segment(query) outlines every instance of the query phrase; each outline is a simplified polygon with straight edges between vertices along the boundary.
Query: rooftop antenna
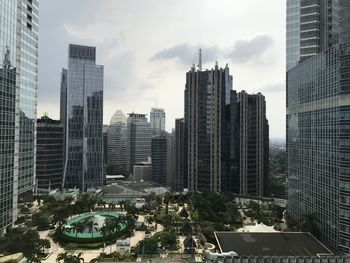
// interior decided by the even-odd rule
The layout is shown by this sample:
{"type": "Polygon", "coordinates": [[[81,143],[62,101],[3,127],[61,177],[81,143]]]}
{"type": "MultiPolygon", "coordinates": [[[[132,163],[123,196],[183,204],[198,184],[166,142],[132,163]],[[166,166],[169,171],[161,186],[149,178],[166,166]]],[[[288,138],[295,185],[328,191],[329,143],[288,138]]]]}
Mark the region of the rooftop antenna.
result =
{"type": "Polygon", "coordinates": [[[198,66],[198,70],[201,71],[202,69],[202,49],[199,49],[199,62],[197,66],[198,66]]]}

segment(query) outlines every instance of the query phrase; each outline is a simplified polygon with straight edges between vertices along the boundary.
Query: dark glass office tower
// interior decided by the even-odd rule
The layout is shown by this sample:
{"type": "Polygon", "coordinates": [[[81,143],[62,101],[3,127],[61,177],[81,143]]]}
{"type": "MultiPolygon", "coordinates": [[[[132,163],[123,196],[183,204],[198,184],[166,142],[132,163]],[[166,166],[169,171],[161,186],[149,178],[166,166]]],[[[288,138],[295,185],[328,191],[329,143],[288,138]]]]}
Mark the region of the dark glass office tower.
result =
{"type": "Polygon", "coordinates": [[[127,120],[127,156],[126,154],[127,170],[130,174],[133,170],[133,166],[138,163],[148,161],[148,158],[151,157],[151,143],[152,133],[151,124],[147,120],[146,114],[129,113],[127,120]]]}
{"type": "Polygon", "coordinates": [[[248,94],[244,91],[240,91],[238,99],[238,103],[239,125],[240,129],[239,133],[240,157],[240,179],[240,194],[254,196],[264,196],[268,185],[269,169],[269,131],[268,122],[266,118],[266,105],[265,98],[261,93],[255,94],[248,94]]]}
{"type": "Polygon", "coordinates": [[[185,183],[185,159],[185,151],[184,146],[185,143],[184,138],[185,134],[184,123],[184,119],[182,118],[180,119],[176,119],[175,122],[175,175],[172,186],[172,190],[177,191],[183,191],[186,186],[187,188],[187,180],[185,183]]]}
{"type": "MultiPolygon", "coordinates": [[[[339,0],[319,1],[312,6],[307,6],[312,1],[301,0],[299,12],[302,17],[308,9],[315,8],[320,11],[319,47],[307,57],[303,56],[305,49],[301,54],[296,67],[287,68],[287,139],[288,165],[288,215],[298,221],[307,215],[314,215],[321,230],[321,239],[335,250],[350,253],[350,120],[350,0],[339,0]],[[323,13],[327,11],[327,17],[323,13]]],[[[303,22],[299,26],[302,31],[305,30],[303,22]]],[[[287,44],[287,52],[291,47],[287,44]]],[[[287,13],[293,12],[287,8],[287,13]]],[[[289,31],[294,29],[286,27],[289,31]]]]}
{"type": "Polygon", "coordinates": [[[229,143],[229,139],[226,135],[229,125],[230,125],[228,116],[227,108],[230,104],[230,92],[232,88],[232,76],[229,75],[229,69],[227,65],[223,70],[216,65],[214,69],[202,71],[203,70],[196,70],[193,66],[186,76],[185,99],[185,137],[185,143],[187,143],[188,177],[188,187],[190,191],[210,191],[215,192],[228,191],[229,181],[229,176],[228,172],[229,166],[229,158],[230,154],[227,146],[229,143]]]}
{"type": "Polygon", "coordinates": [[[167,184],[167,140],[166,136],[156,136],[152,138],[151,142],[151,146],[152,168],[152,181],[158,184],[165,185],[167,184]]]}
{"type": "Polygon", "coordinates": [[[1,80],[0,87],[0,179],[0,235],[5,232],[6,228],[11,225],[16,218],[16,214],[17,202],[20,194],[28,193],[32,193],[34,184],[35,166],[36,124],[36,98],[38,82],[38,11],[39,5],[37,0],[0,0],[0,76],[1,80]]]}
{"type": "Polygon", "coordinates": [[[66,160],[64,178],[64,185],[67,187],[76,187],[84,191],[90,187],[97,187],[102,185],[104,180],[103,143],[103,66],[96,65],[96,48],[92,47],[69,44],[67,100],[67,110],[66,115],[67,119],[66,136],[66,160]]]}
{"type": "Polygon", "coordinates": [[[63,130],[63,126],[60,121],[51,119],[47,116],[43,116],[43,117],[37,120],[37,141],[36,164],[36,191],[39,193],[46,193],[52,190],[62,187],[64,162],[63,159],[64,154],[63,147],[63,139],[64,135],[63,130]]]}

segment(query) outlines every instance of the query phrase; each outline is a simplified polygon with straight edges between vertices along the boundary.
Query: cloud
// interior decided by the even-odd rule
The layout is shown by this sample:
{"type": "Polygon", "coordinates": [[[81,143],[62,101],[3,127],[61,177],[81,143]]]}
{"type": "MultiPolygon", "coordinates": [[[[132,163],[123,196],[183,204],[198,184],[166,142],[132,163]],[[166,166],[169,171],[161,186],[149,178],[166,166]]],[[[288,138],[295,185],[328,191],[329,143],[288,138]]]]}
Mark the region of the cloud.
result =
{"type": "Polygon", "coordinates": [[[240,64],[246,63],[259,57],[269,49],[274,43],[273,39],[269,36],[265,35],[259,35],[249,40],[239,40],[234,43],[233,49],[219,48],[215,46],[191,45],[185,43],[177,45],[167,49],[162,50],[158,52],[150,58],[151,61],[158,60],[177,59],[186,65],[194,63],[198,60],[198,51],[201,47],[203,51],[203,61],[208,62],[213,62],[222,58],[231,59],[233,63],[240,64]]]}
{"type": "Polygon", "coordinates": [[[227,55],[232,59],[233,63],[236,63],[240,64],[242,63],[246,63],[253,59],[255,59],[259,57],[269,49],[274,43],[273,39],[270,36],[266,35],[259,35],[249,40],[240,40],[236,41],[233,47],[233,50],[227,55]]]}
{"type": "Polygon", "coordinates": [[[149,59],[152,60],[157,60],[176,59],[180,60],[182,63],[187,65],[192,64],[198,61],[198,51],[201,47],[203,51],[202,55],[203,61],[207,62],[211,62],[217,59],[222,56],[222,50],[221,50],[215,46],[207,47],[200,45],[193,46],[185,43],[183,44],[177,45],[167,49],[161,50],[163,51],[158,52],[149,59]]]}
{"type": "Polygon", "coordinates": [[[257,92],[268,93],[276,93],[285,92],[285,84],[284,82],[281,82],[277,83],[270,83],[265,85],[260,88],[257,92]]]}

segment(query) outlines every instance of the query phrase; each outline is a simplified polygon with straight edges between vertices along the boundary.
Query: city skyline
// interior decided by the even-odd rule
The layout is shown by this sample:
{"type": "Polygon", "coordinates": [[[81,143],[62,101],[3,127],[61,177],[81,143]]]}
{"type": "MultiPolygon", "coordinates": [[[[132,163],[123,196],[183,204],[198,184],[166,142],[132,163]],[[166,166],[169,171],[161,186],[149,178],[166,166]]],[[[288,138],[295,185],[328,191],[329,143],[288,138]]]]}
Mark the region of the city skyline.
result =
{"type": "Polygon", "coordinates": [[[284,78],[285,52],[285,6],[283,2],[274,0],[243,3],[226,1],[220,7],[211,1],[192,2],[188,4],[183,2],[173,3],[166,1],[153,1],[137,5],[121,1],[103,1],[103,3],[93,0],[85,1],[82,12],[73,12],[78,2],[64,1],[57,2],[49,0],[41,3],[41,36],[48,36],[40,38],[38,108],[38,117],[44,112],[49,112],[52,118],[59,119],[59,87],[61,67],[66,64],[66,55],[68,43],[85,44],[97,47],[99,62],[105,66],[104,123],[107,124],[116,110],[120,108],[124,112],[136,112],[149,113],[152,107],[157,106],[164,108],[167,113],[166,127],[169,132],[175,127],[175,118],[183,118],[183,90],[185,83],[184,72],[188,71],[193,63],[198,64],[198,49],[203,48],[203,68],[210,69],[217,59],[220,65],[228,63],[234,78],[234,90],[245,90],[250,93],[263,93],[267,101],[267,116],[270,121],[271,138],[285,138],[285,82],[284,78]],[[150,36],[156,36],[164,31],[169,31],[164,39],[150,36]],[[198,12],[196,20],[189,18],[193,12],[198,12]],[[212,9],[212,17],[208,18],[203,16],[212,9]],[[88,20],[80,14],[92,13],[88,20]],[[215,29],[215,34],[208,34],[207,30],[215,29]],[[242,20],[247,24],[243,27],[239,26],[242,20]],[[201,20],[206,19],[206,28],[201,20]],[[265,12],[259,12],[263,7],[265,12]],[[68,4],[73,8],[66,8],[68,4]],[[247,12],[252,13],[246,17],[247,12]],[[168,11],[170,16],[165,15],[168,11]]]}

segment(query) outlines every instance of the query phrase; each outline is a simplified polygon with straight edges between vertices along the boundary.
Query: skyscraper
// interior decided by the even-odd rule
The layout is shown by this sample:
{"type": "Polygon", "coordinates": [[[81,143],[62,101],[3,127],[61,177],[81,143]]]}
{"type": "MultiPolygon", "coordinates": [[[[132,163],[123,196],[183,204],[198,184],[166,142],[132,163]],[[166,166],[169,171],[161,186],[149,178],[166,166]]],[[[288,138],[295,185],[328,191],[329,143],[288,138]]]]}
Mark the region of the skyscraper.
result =
{"type": "Polygon", "coordinates": [[[167,139],[165,135],[161,136],[154,136],[151,141],[151,146],[152,168],[152,181],[158,184],[165,185],[167,184],[167,139]]]}
{"type": "Polygon", "coordinates": [[[37,120],[37,141],[36,164],[36,188],[37,192],[46,193],[50,191],[61,187],[62,186],[63,178],[64,162],[63,155],[64,157],[63,145],[64,139],[63,126],[60,121],[51,119],[46,116],[44,116],[37,120]]]}
{"type": "Polygon", "coordinates": [[[229,69],[227,65],[223,70],[216,65],[214,69],[202,71],[203,70],[196,70],[194,66],[186,75],[185,100],[185,133],[187,146],[188,172],[188,187],[190,191],[210,191],[215,192],[228,191],[229,171],[229,158],[230,154],[227,145],[229,145],[229,138],[226,133],[230,126],[229,110],[230,108],[230,92],[232,88],[232,76],[229,75],[229,69]]]}
{"type": "Polygon", "coordinates": [[[69,49],[67,82],[66,139],[66,154],[64,178],[64,185],[67,187],[77,187],[84,191],[90,187],[97,187],[102,185],[104,181],[103,141],[103,66],[96,65],[96,48],[92,47],[70,44],[69,49]]]}
{"type": "MultiPolygon", "coordinates": [[[[350,201],[349,197],[350,189],[350,132],[349,128],[350,116],[350,65],[350,1],[346,0],[313,1],[299,0],[287,0],[287,17],[291,17],[293,13],[299,13],[301,22],[287,20],[287,37],[293,31],[300,31],[300,56],[293,59],[295,63],[287,59],[287,141],[288,163],[288,215],[298,221],[304,216],[312,215],[316,218],[321,234],[321,239],[334,249],[348,253],[350,252],[350,201]]],[[[287,54],[294,49],[291,42],[287,42],[287,54]]]]}
{"type": "Polygon", "coordinates": [[[141,162],[146,162],[151,155],[151,145],[152,131],[150,123],[148,122],[145,114],[130,113],[127,119],[127,159],[126,157],[127,164],[127,170],[129,173],[132,172],[134,165],[141,162]]]}
{"type": "Polygon", "coordinates": [[[174,179],[172,185],[172,190],[179,191],[183,191],[187,186],[187,180],[185,183],[185,143],[184,138],[185,134],[184,123],[184,119],[182,118],[180,119],[176,119],[175,122],[175,174],[174,179]]]}
{"type": "Polygon", "coordinates": [[[4,233],[6,228],[11,225],[16,218],[17,201],[20,195],[28,192],[32,192],[34,184],[35,169],[36,125],[36,98],[38,82],[38,14],[39,4],[37,0],[0,0],[0,45],[0,60],[2,64],[0,71],[0,76],[1,80],[0,87],[0,103],[1,107],[0,114],[0,163],[5,165],[0,165],[0,209],[1,213],[0,220],[0,234],[4,233]]]}
{"type": "Polygon", "coordinates": [[[264,196],[268,184],[269,172],[269,131],[268,122],[266,118],[266,104],[264,96],[260,93],[251,95],[246,93],[244,90],[239,93],[238,103],[239,125],[240,129],[239,133],[240,157],[240,176],[239,180],[240,184],[240,194],[244,195],[259,196],[264,196]]]}
{"type": "Polygon", "coordinates": [[[107,161],[108,167],[108,171],[113,174],[121,174],[126,175],[126,149],[127,145],[126,126],[126,117],[122,111],[117,110],[112,117],[110,123],[107,133],[108,157],[107,161]]]}
{"type": "Polygon", "coordinates": [[[166,113],[165,115],[164,109],[158,108],[152,108],[151,110],[150,117],[150,121],[152,130],[155,135],[159,135],[163,132],[165,131],[165,119],[166,113]]]}

